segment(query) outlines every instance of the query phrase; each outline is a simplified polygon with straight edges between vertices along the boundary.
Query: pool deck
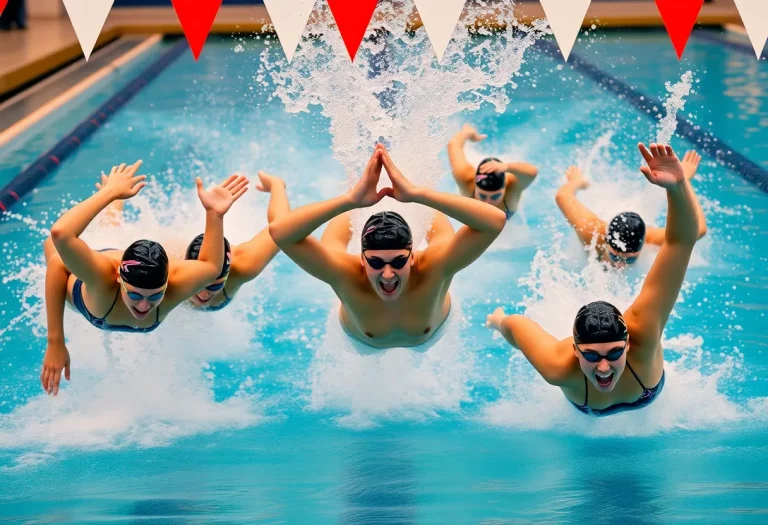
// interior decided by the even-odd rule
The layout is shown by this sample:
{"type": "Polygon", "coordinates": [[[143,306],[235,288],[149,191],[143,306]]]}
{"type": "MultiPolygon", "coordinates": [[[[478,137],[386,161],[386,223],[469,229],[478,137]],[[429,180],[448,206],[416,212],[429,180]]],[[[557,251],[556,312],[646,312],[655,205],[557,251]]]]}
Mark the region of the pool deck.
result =
{"type": "MultiPolygon", "coordinates": [[[[51,72],[81,57],[82,53],[73,29],[67,17],[53,19],[33,18],[29,20],[28,29],[24,31],[0,32],[0,95],[17,90],[51,72]]],[[[181,34],[182,30],[172,6],[156,8],[114,8],[109,15],[96,46],[98,48],[124,35],[131,34],[181,34]]],[[[591,5],[584,21],[585,27],[595,24],[601,27],[658,27],[663,25],[654,1],[595,1],[591,5]]],[[[212,28],[213,33],[226,34],[259,31],[269,17],[264,5],[249,6],[222,6],[212,28]]],[[[698,20],[699,25],[721,25],[732,24],[741,25],[741,20],[732,0],[715,0],[704,5],[698,20]]],[[[545,16],[539,2],[527,3],[520,2],[516,7],[517,19],[526,23],[545,16]]]]}

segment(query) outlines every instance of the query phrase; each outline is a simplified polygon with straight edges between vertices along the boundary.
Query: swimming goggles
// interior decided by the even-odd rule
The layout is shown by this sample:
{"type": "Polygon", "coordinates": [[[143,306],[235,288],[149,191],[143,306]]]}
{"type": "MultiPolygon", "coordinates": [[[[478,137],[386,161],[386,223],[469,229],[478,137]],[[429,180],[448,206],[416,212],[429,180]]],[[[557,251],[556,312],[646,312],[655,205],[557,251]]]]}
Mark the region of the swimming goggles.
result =
{"type": "Polygon", "coordinates": [[[411,250],[409,250],[409,254],[406,256],[399,256],[395,258],[390,261],[385,261],[378,257],[373,257],[369,258],[363,254],[368,264],[375,270],[381,270],[388,264],[394,269],[402,269],[408,262],[410,258],[411,254],[411,250]]]}
{"type": "Polygon", "coordinates": [[[151,302],[155,302],[161,300],[167,290],[165,289],[148,297],[133,291],[129,291],[125,286],[124,282],[121,280],[121,285],[130,299],[136,301],[146,300],[151,302]]]}
{"type": "Polygon", "coordinates": [[[210,292],[216,292],[222,289],[226,285],[226,281],[225,281],[218,283],[207,286],[205,289],[206,290],[210,292]]]}
{"type": "Polygon", "coordinates": [[[627,264],[634,264],[638,260],[639,256],[629,257],[623,257],[615,254],[608,250],[608,254],[611,260],[616,263],[623,262],[627,264]]]}
{"type": "Polygon", "coordinates": [[[591,363],[599,363],[603,359],[612,362],[616,361],[621,358],[627,348],[627,344],[620,348],[614,348],[604,355],[591,351],[582,351],[575,342],[574,345],[584,358],[587,361],[591,363]]]}

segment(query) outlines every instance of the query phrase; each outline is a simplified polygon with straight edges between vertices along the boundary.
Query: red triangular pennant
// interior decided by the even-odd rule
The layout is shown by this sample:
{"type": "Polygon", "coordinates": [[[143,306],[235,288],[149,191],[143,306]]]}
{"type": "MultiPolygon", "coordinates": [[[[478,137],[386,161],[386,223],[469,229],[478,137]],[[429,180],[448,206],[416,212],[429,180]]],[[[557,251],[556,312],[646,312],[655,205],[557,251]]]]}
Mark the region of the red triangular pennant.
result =
{"type": "Polygon", "coordinates": [[[222,0],[172,0],[172,3],[194,56],[195,60],[198,59],[222,2],[222,0]]]}
{"type": "Polygon", "coordinates": [[[354,61],[355,57],[366,31],[375,10],[378,0],[327,0],[329,6],[351,59],[354,61]]]}
{"type": "Polygon", "coordinates": [[[679,60],[681,58],[699,13],[703,6],[704,0],[656,0],[656,4],[673,44],[679,60]]]}
{"type": "Polygon", "coordinates": [[[0,15],[1,15],[5,8],[8,2],[8,0],[0,0],[0,15]]]}

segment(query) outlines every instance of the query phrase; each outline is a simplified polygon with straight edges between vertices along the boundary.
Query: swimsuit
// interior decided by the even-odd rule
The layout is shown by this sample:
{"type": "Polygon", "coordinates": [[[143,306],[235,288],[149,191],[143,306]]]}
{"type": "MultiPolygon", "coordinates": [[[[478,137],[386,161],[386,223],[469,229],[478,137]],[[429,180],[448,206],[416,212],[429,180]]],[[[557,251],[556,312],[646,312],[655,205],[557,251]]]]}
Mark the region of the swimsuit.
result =
{"type": "Polygon", "coordinates": [[[160,324],[159,315],[159,306],[157,309],[156,319],[153,325],[145,328],[135,327],[124,325],[112,325],[107,322],[106,318],[113,309],[119,297],[120,292],[119,288],[109,311],[103,317],[99,318],[90,313],[85,304],[82,293],[82,287],[83,283],[80,279],[76,279],[72,289],[72,302],[76,309],[95,327],[107,331],[145,333],[151,332],[157,328],[160,324]]]}
{"type": "Polygon", "coordinates": [[[640,409],[652,403],[663,388],[665,380],[665,373],[663,372],[659,383],[654,387],[650,389],[646,388],[627,361],[627,366],[632,374],[643,389],[641,396],[636,401],[629,403],[618,403],[602,409],[593,409],[588,406],[588,396],[587,379],[584,375],[585,387],[585,400],[583,405],[579,405],[569,400],[574,407],[585,414],[595,416],[603,416],[612,415],[620,412],[640,409]]]}
{"type": "Polygon", "coordinates": [[[206,306],[202,307],[204,310],[209,311],[218,311],[222,309],[228,305],[231,301],[232,300],[226,293],[226,289],[223,289],[224,297],[225,295],[225,300],[223,301],[219,304],[215,306],[206,306]]]}

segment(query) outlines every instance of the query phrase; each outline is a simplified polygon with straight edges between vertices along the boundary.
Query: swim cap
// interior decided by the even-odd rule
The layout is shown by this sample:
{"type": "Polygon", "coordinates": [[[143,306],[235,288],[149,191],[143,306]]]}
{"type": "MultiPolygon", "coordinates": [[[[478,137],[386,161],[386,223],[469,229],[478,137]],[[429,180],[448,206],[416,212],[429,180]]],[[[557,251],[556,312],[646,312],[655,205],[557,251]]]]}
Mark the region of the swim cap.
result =
{"type": "Polygon", "coordinates": [[[138,288],[149,289],[155,289],[163,287],[168,281],[168,257],[162,246],[157,242],[146,240],[139,240],[130,245],[123,254],[120,267],[120,276],[122,281],[138,288]]]}
{"type": "Polygon", "coordinates": [[[612,304],[602,301],[596,301],[582,307],[577,314],[573,327],[573,335],[575,344],[582,344],[599,343],[620,341],[628,339],[628,331],[621,312],[612,304]]]}
{"type": "MultiPolygon", "coordinates": [[[[185,259],[190,260],[198,260],[204,237],[204,234],[200,234],[189,245],[186,252],[185,259]]],[[[229,273],[231,264],[231,249],[228,240],[224,237],[224,260],[221,273],[216,279],[217,280],[223,278],[229,273]]]]}
{"type": "Polygon", "coordinates": [[[479,168],[490,161],[502,162],[496,158],[487,158],[480,162],[475,178],[476,186],[482,190],[491,192],[498,191],[505,187],[506,181],[506,172],[502,171],[498,172],[484,173],[480,173],[479,168]]]}
{"type": "Polygon", "coordinates": [[[392,250],[411,249],[413,241],[410,228],[402,216],[395,212],[389,211],[384,211],[372,215],[365,224],[362,235],[362,251],[371,250],[392,250]]]}
{"type": "Polygon", "coordinates": [[[607,229],[607,243],[618,252],[627,253],[633,253],[641,251],[644,245],[645,240],[646,228],[645,223],[639,215],[633,212],[624,212],[613,218],[607,229]]]}

